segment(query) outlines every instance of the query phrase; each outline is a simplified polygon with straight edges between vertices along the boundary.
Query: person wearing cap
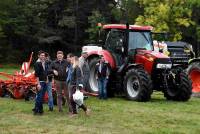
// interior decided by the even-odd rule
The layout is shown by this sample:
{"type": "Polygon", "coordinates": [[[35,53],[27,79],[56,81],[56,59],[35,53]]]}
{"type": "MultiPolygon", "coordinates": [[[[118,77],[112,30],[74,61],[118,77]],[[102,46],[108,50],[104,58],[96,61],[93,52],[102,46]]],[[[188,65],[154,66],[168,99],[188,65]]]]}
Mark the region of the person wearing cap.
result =
{"type": "Polygon", "coordinates": [[[88,82],[90,75],[90,70],[88,62],[86,58],[88,57],[88,56],[87,52],[83,52],[82,51],[81,56],[79,59],[79,66],[81,70],[83,77],[83,85],[84,87],[82,88],[86,89],[88,86],[88,82]]]}
{"type": "Polygon", "coordinates": [[[96,68],[97,76],[96,76],[98,83],[99,95],[99,99],[107,99],[107,83],[109,78],[110,72],[109,65],[107,61],[106,62],[103,56],[100,56],[100,61],[96,64],[96,68]]]}
{"type": "Polygon", "coordinates": [[[64,55],[62,51],[57,51],[57,58],[56,60],[52,62],[51,67],[51,71],[53,72],[56,86],[57,96],[57,103],[59,112],[60,112],[64,111],[62,109],[62,92],[64,89],[64,93],[68,106],[70,112],[71,110],[69,102],[69,91],[66,84],[66,79],[68,71],[68,70],[70,63],[66,60],[64,59],[64,55]]]}
{"type": "Polygon", "coordinates": [[[43,51],[39,51],[38,54],[38,59],[36,63],[34,65],[35,74],[37,81],[37,92],[35,102],[35,106],[32,110],[34,113],[34,115],[41,114],[39,115],[43,114],[44,110],[43,112],[43,100],[47,87],[47,79],[48,71],[48,67],[47,63],[45,59],[45,52],[43,51]]]}
{"type": "MultiPolygon", "coordinates": [[[[82,90],[83,86],[83,77],[81,73],[82,73],[80,68],[79,65],[79,60],[77,56],[74,56],[72,59],[72,64],[73,70],[71,75],[70,86],[70,100],[72,108],[72,112],[71,116],[73,116],[77,114],[77,110],[76,107],[77,103],[75,102],[73,98],[73,94],[75,94],[76,90],[80,89],[81,88],[82,90]]],[[[82,104],[78,106],[83,109],[85,111],[86,115],[88,115],[90,111],[84,104],[82,104]]]]}

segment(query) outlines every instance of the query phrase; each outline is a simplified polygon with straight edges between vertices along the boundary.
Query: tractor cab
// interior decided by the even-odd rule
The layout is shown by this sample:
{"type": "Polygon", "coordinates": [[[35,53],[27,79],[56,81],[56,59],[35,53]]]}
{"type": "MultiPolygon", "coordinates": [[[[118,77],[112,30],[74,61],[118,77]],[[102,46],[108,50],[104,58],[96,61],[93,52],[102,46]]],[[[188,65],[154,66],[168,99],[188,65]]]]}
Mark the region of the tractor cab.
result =
{"type": "Polygon", "coordinates": [[[128,29],[127,30],[126,25],[104,25],[103,29],[107,31],[107,35],[105,41],[105,43],[103,47],[111,52],[116,62],[116,65],[118,69],[125,61],[125,57],[134,58],[135,53],[136,55],[136,50],[140,49],[145,50],[153,50],[153,42],[151,36],[151,31],[152,27],[143,27],[134,25],[130,25],[128,29]]]}

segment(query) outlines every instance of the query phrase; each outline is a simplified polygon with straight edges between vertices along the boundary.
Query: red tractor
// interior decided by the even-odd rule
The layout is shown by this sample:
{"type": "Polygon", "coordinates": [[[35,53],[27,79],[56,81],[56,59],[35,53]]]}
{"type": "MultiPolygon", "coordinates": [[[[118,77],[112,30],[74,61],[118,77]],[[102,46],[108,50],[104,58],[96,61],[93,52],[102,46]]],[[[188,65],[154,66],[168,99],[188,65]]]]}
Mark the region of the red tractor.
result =
{"type": "Polygon", "coordinates": [[[123,24],[110,24],[108,25],[104,25],[101,34],[101,36],[104,32],[105,37],[100,45],[90,45],[82,47],[82,51],[88,52],[88,60],[90,67],[91,71],[90,72],[89,85],[88,89],[92,92],[98,92],[98,87],[96,78],[95,65],[97,64],[100,55],[103,55],[105,59],[110,64],[111,73],[108,84],[108,92],[113,93],[118,92],[122,92],[126,94],[126,98],[130,100],[137,101],[149,101],[154,90],[158,90],[163,92],[165,97],[169,100],[181,101],[185,101],[189,100],[192,92],[192,85],[191,81],[188,76],[180,66],[181,65],[174,65],[169,57],[159,52],[154,51],[152,37],[151,32],[154,27],[148,26],[142,26],[123,24]]]}

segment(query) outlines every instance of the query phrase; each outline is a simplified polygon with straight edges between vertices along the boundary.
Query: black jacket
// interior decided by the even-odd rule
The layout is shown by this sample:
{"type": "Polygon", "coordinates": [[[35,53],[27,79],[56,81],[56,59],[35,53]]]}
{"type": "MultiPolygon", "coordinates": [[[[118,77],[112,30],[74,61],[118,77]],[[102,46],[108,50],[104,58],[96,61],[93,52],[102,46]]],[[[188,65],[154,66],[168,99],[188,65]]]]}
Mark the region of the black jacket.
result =
{"type": "Polygon", "coordinates": [[[79,84],[83,84],[83,79],[81,71],[81,70],[78,66],[74,68],[71,75],[72,75],[70,83],[71,85],[75,85],[78,86],[79,84]]]}
{"type": "Polygon", "coordinates": [[[44,70],[41,62],[36,62],[34,66],[35,74],[35,76],[39,78],[39,81],[46,81],[47,79],[47,78],[49,67],[47,62],[45,62],[45,70],[44,70]]]}
{"type": "Polygon", "coordinates": [[[101,63],[97,63],[96,65],[96,69],[98,78],[103,78],[108,77],[110,72],[109,71],[109,64],[105,62],[102,64],[101,70],[99,70],[100,64],[101,63]]]}
{"type": "Polygon", "coordinates": [[[58,76],[54,76],[55,80],[64,81],[66,81],[67,74],[69,65],[71,64],[65,60],[60,61],[56,60],[54,61],[53,61],[50,68],[51,68],[51,71],[56,70],[58,72],[58,76]]]}

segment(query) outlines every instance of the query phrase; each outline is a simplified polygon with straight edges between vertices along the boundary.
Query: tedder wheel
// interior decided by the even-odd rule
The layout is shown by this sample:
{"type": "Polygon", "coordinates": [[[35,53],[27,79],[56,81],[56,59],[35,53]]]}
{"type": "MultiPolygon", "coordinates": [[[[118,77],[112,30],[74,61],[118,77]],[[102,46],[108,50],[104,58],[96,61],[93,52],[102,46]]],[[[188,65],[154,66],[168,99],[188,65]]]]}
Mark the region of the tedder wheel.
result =
{"type": "Polygon", "coordinates": [[[98,83],[95,75],[96,75],[95,69],[96,65],[98,62],[98,58],[94,58],[89,62],[90,70],[89,84],[86,85],[88,85],[87,90],[88,88],[90,92],[94,93],[98,93],[98,84],[96,83],[98,83]]]}
{"type": "Polygon", "coordinates": [[[200,62],[195,62],[191,63],[188,67],[187,72],[190,77],[192,81],[192,92],[195,93],[200,93],[200,62]]]}
{"type": "Polygon", "coordinates": [[[22,99],[24,96],[24,92],[23,88],[14,88],[13,91],[13,95],[14,99],[22,99]]]}
{"type": "Polygon", "coordinates": [[[24,97],[25,101],[28,101],[35,100],[36,94],[34,88],[35,87],[30,87],[26,89],[24,93],[24,97]]]}
{"type": "Polygon", "coordinates": [[[162,92],[164,92],[164,96],[169,100],[180,101],[188,101],[190,99],[192,92],[192,83],[187,74],[183,71],[180,72],[175,74],[175,76],[171,75],[167,78],[167,88],[162,92]]]}
{"type": "Polygon", "coordinates": [[[127,99],[135,101],[143,102],[148,101],[151,99],[151,95],[153,91],[152,90],[152,82],[150,77],[148,73],[144,70],[140,68],[134,68],[129,70],[128,70],[124,78],[124,80],[123,84],[125,91],[127,99]]]}

